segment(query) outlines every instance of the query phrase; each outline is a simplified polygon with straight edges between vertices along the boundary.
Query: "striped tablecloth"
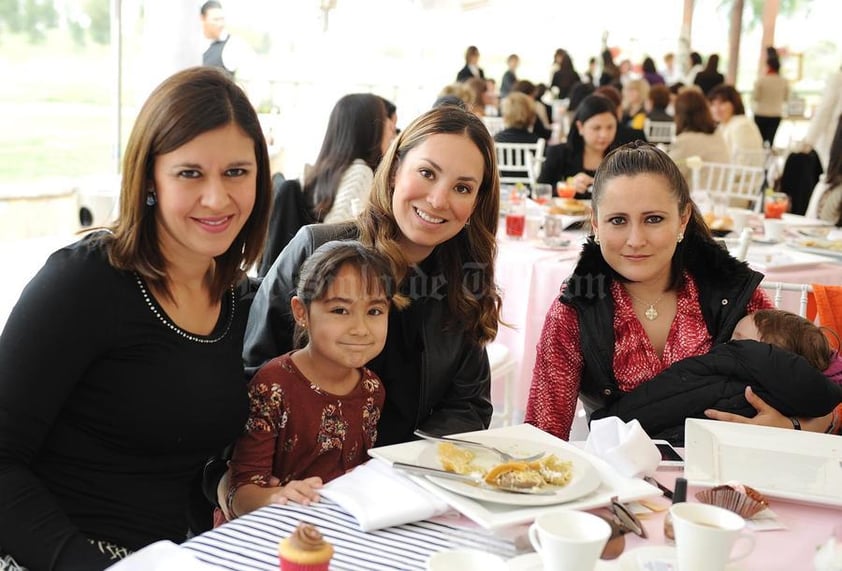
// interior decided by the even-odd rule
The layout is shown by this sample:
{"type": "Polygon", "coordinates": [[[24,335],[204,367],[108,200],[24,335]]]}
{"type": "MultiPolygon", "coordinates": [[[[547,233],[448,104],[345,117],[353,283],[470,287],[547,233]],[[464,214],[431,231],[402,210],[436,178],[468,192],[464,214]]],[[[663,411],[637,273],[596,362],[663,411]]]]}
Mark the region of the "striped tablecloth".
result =
{"type": "Polygon", "coordinates": [[[426,521],[403,525],[372,532],[361,532],[355,520],[338,505],[324,498],[317,504],[307,507],[296,504],[265,507],[185,542],[182,546],[193,550],[202,561],[233,571],[250,571],[254,570],[277,571],[279,567],[277,548],[279,541],[290,534],[301,521],[313,524],[336,549],[330,569],[351,571],[397,569],[423,569],[430,555],[441,550],[462,547],[479,549],[508,558],[517,554],[513,543],[481,529],[471,529],[438,521],[426,521]]]}

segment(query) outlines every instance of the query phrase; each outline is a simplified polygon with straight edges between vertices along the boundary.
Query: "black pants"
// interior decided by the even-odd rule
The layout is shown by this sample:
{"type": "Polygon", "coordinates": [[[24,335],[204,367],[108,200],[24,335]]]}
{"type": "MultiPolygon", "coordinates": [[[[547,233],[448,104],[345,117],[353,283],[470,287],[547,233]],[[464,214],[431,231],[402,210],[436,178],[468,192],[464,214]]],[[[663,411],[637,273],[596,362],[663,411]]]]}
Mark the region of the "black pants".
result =
{"type": "Polygon", "coordinates": [[[770,148],[773,146],[775,136],[781,121],[781,117],[776,117],[755,115],[754,120],[758,127],[765,144],[767,141],[770,148]]]}

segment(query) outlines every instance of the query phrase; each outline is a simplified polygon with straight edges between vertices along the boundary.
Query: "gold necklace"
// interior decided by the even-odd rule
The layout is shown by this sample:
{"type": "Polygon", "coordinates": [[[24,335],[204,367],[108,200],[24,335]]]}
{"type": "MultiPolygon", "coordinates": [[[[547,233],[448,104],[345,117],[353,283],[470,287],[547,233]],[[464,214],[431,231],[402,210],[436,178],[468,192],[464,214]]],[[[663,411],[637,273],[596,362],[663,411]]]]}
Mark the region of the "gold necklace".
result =
{"type": "Polygon", "coordinates": [[[644,311],[644,315],[647,319],[651,321],[655,320],[659,316],[659,312],[655,309],[655,305],[657,305],[663,298],[665,294],[662,294],[656,301],[652,303],[648,303],[632,294],[627,290],[626,290],[629,296],[635,300],[645,305],[648,305],[647,309],[644,311]]]}

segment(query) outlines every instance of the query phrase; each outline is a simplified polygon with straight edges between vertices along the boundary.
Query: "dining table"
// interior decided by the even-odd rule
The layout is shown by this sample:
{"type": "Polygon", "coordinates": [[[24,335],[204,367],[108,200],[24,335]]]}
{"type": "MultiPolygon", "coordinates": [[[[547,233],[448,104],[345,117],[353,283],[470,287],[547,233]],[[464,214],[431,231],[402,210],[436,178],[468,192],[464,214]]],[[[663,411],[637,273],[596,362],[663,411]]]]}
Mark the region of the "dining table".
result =
{"type": "MultiPolygon", "coordinates": [[[[515,364],[514,387],[512,398],[514,423],[522,420],[526,405],[536,356],[536,348],[547,312],[559,295],[564,281],[573,271],[586,236],[583,231],[566,231],[549,247],[539,235],[531,237],[509,238],[502,231],[497,238],[498,249],[494,275],[502,296],[502,322],[496,341],[506,347],[515,364]]],[[[842,285],[842,258],[803,253],[785,244],[768,244],[758,240],[749,247],[748,264],[764,274],[764,285],[770,287],[777,282],[785,283],[842,285]],[[761,252],[769,252],[769,256],[761,256],[761,252]]],[[[783,295],[786,304],[781,307],[797,311],[798,292],[790,291],[783,295]]],[[[500,402],[502,391],[500,386],[492,386],[492,401],[500,402]]]]}
{"type": "MultiPolygon", "coordinates": [[[[330,570],[349,570],[424,569],[430,556],[440,551],[455,549],[478,549],[506,559],[512,571],[541,568],[524,564],[536,560],[526,534],[531,521],[491,529],[479,525],[458,511],[452,510],[436,517],[364,532],[352,515],[337,503],[323,498],[317,503],[307,506],[294,503],[266,506],[188,540],[179,547],[188,550],[199,560],[216,568],[234,571],[275,571],[279,569],[278,544],[303,521],[314,525],[335,548],[330,570]]],[[[840,530],[842,515],[839,507],[767,498],[777,526],[748,525],[747,531],[754,539],[754,547],[749,556],[727,569],[745,571],[811,569],[815,550],[840,530]]],[[[600,562],[596,571],[659,569],[666,571],[668,567],[644,567],[634,561],[637,554],[654,549],[669,554],[672,545],[663,534],[663,521],[670,504],[658,488],[651,486],[649,496],[628,505],[634,509],[646,531],[646,539],[630,533],[625,535],[625,549],[619,560],[600,562]]],[[[659,467],[654,477],[663,489],[674,490],[676,478],[683,475],[683,467],[659,467]]],[[[501,434],[532,434],[537,428],[523,425],[496,430],[501,434]]],[[[706,487],[689,485],[687,501],[696,502],[695,493],[706,487]]],[[[600,504],[586,510],[604,515],[609,512],[600,504]]],[[[542,433],[541,441],[553,444],[555,437],[542,433]]],[[[584,450],[582,454],[596,464],[602,461],[584,450]]],[[[564,443],[582,448],[584,443],[564,443]]],[[[552,509],[571,509],[562,504],[552,509]]],[[[610,501],[596,502],[607,506],[610,501]]]]}

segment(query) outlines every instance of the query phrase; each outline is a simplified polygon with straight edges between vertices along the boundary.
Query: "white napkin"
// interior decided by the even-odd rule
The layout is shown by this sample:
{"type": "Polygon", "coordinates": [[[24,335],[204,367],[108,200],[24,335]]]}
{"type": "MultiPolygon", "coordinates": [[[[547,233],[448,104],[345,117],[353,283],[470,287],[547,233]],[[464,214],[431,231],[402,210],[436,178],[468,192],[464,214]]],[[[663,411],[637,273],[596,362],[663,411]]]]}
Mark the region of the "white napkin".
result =
{"type": "Polygon", "coordinates": [[[369,531],[422,520],[445,513],[448,509],[447,504],[412,481],[406,476],[393,469],[387,462],[377,459],[373,459],[342,476],[331,481],[320,490],[320,494],[338,504],[355,518],[363,531],[369,531]]]}
{"type": "Polygon", "coordinates": [[[109,571],[211,571],[218,570],[218,567],[199,561],[191,550],[183,548],[168,540],[162,540],[147,546],[108,568],[109,571]]]}
{"type": "Polygon", "coordinates": [[[637,477],[654,474],[660,462],[660,453],[653,441],[646,433],[636,419],[626,423],[617,417],[609,417],[592,421],[590,425],[590,432],[585,445],[585,450],[594,454],[607,462],[625,477],[637,477]]]}

